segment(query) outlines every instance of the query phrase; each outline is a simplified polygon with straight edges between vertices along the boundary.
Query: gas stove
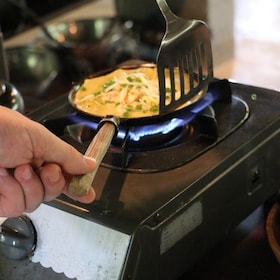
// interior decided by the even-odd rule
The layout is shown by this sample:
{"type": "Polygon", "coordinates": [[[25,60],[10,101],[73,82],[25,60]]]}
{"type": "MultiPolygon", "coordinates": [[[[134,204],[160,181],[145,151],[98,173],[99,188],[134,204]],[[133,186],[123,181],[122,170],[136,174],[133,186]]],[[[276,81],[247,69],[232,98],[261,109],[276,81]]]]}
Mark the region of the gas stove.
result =
{"type": "MultiPolygon", "coordinates": [[[[51,202],[44,203],[35,211],[14,219],[8,219],[3,223],[6,233],[0,232],[0,279],[56,280],[117,279],[177,279],[261,204],[278,194],[280,177],[279,144],[280,133],[279,92],[217,79],[211,84],[205,97],[190,107],[141,125],[130,123],[121,125],[97,173],[93,185],[98,196],[93,203],[86,205],[74,201],[63,195],[51,202]]],[[[69,105],[67,92],[71,89],[73,79],[79,79],[89,72],[87,64],[70,55],[61,55],[51,50],[52,54],[58,55],[58,59],[54,59],[55,73],[50,71],[50,83],[41,90],[29,89],[25,82],[16,84],[23,95],[29,117],[42,124],[59,137],[83,153],[98,128],[99,120],[77,112],[69,105]],[[37,110],[33,110],[46,103],[37,110]]],[[[152,41],[152,51],[157,32],[150,33],[150,26],[155,26],[149,23],[140,39],[146,43],[152,41]]],[[[17,57],[22,54],[18,49],[7,50],[9,62],[26,61],[17,57]]],[[[11,82],[17,82],[18,73],[28,73],[10,62],[10,70],[15,69],[15,76],[11,75],[11,82]]],[[[129,30],[128,38],[134,42],[134,29],[129,30]]],[[[121,42],[115,46],[124,48],[131,45],[121,42]]],[[[37,49],[40,55],[50,49],[37,49]]],[[[42,56],[36,61],[42,62],[42,56]]]]}
{"type": "MultiPolygon", "coordinates": [[[[28,279],[106,279],[176,279],[261,204],[278,193],[280,176],[280,153],[279,149],[280,131],[279,92],[223,80],[214,80],[204,98],[190,107],[170,115],[160,121],[138,126],[131,125],[121,127],[113,141],[98,171],[93,184],[97,195],[95,203],[85,205],[74,201],[63,195],[51,202],[42,204],[36,211],[27,215],[34,226],[37,237],[36,247],[30,260],[13,261],[1,256],[1,271],[3,279],[17,279],[16,275],[28,275],[28,279]]],[[[96,132],[99,121],[75,111],[70,105],[66,94],[31,113],[29,117],[43,124],[51,131],[83,152],[96,132]]]]}

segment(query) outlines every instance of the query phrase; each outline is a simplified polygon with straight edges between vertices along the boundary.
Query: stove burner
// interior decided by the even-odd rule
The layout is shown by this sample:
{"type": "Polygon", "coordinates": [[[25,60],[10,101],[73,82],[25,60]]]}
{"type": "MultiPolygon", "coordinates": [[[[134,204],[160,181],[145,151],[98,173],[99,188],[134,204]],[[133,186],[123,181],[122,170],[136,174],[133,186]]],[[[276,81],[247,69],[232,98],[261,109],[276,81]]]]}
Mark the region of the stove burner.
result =
{"type": "MultiPolygon", "coordinates": [[[[141,125],[125,125],[121,126],[117,135],[114,139],[102,163],[103,167],[127,172],[142,173],[148,173],[162,171],[172,169],[187,163],[211,148],[238,128],[249,117],[249,110],[247,104],[239,98],[232,96],[228,82],[224,80],[212,83],[205,97],[192,106],[171,114],[167,119],[160,120],[151,124],[141,125]]],[[[91,118],[74,111],[72,109],[71,113],[60,117],[43,121],[45,126],[63,139],[71,144],[84,153],[89,143],[96,133],[98,125],[98,121],[93,122],[91,118]]]]}

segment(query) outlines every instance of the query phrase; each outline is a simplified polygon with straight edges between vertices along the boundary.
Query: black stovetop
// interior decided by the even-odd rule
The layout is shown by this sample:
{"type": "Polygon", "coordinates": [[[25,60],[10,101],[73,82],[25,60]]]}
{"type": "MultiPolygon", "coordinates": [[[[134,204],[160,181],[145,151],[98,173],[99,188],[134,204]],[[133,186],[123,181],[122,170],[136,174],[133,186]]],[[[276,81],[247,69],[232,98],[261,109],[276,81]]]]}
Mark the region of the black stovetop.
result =
{"type": "MultiPolygon", "coordinates": [[[[231,89],[227,80],[217,80],[210,85],[207,95],[193,105],[183,110],[176,110],[171,114],[140,120],[128,120],[119,126],[118,133],[114,138],[110,147],[103,161],[103,165],[108,168],[125,172],[136,173],[150,173],[163,171],[173,169],[182,166],[197,157],[204,152],[221,141],[245,122],[249,114],[249,110],[248,106],[245,102],[238,98],[231,96],[231,89]],[[172,154],[173,161],[168,160],[172,154]]],[[[96,133],[100,119],[78,112],[67,104],[64,108],[43,121],[44,125],[53,132],[67,142],[68,142],[84,153],[89,143],[96,133]]]]}
{"type": "MultiPolygon", "coordinates": [[[[145,169],[130,170],[128,166],[119,168],[111,167],[114,156],[110,155],[110,150],[98,171],[93,184],[97,194],[97,200],[90,205],[79,204],[64,196],[49,204],[67,211],[112,227],[124,232],[133,231],[139,224],[144,223],[154,225],[167,218],[183,204],[192,201],[195,197],[204,196],[205,209],[207,209],[206,217],[212,212],[230,208],[230,204],[243,209],[238,213],[232,213],[231,223],[236,220],[240,221],[269,196],[276,191],[278,187],[276,182],[280,179],[276,169],[277,155],[280,121],[278,106],[280,99],[279,93],[270,90],[233,83],[225,83],[232,92],[232,98],[217,102],[217,118],[219,130],[227,132],[219,136],[209,137],[204,135],[196,141],[201,143],[203,149],[193,156],[187,158],[179,164],[171,165],[184,155],[192,154],[194,146],[180,145],[178,151],[171,147],[157,149],[162,161],[170,164],[169,168],[164,167],[156,170],[145,169]],[[155,218],[160,211],[161,218],[155,218]],[[217,209],[213,208],[213,201],[215,206],[219,205],[217,209]],[[269,151],[264,152],[263,146],[269,151]],[[86,210],[81,212],[78,207],[86,210]],[[258,178],[258,172],[263,174],[258,178]],[[205,195],[210,192],[210,197],[205,195]]],[[[64,126],[69,124],[69,116],[77,114],[68,103],[67,95],[64,95],[53,102],[30,114],[31,118],[44,124],[52,131],[62,138],[75,146],[81,151],[85,150],[87,141],[82,145],[64,134],[64,126]]],[[[141,151],[142,155],[150,151],[141,151]]]]}

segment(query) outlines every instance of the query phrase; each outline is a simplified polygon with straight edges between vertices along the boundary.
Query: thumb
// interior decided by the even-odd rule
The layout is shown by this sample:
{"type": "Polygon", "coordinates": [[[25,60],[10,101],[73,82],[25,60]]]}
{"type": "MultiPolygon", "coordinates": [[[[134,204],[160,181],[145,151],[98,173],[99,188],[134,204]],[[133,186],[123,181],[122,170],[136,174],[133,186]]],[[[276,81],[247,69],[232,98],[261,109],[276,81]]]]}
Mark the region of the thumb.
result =
{"type": "MultiPolygon", "coordinates": [[[[70,174],[84,174],[93,171],[96,165],[95,159],[87,157],[82,154],[69,144],[62,140],[51,132],[45,127],[40,125],[43,133],[40,133],[38,144],[33,142],[33,145],[39,154],[38,157],[44,162],[50,162],[59,164],[63,170],[70,174]]],[[[36,150],[34,153],[36,158],[36,150]]],[[[36,135],[38,138],[38,133],[36,135]]]]}

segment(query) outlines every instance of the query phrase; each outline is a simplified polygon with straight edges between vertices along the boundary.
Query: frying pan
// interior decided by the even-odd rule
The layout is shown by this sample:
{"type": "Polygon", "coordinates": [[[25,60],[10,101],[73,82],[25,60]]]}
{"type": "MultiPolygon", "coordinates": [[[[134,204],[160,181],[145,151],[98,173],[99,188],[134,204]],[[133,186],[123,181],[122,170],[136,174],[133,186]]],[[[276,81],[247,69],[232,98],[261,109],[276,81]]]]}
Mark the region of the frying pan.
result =
{"type": "MultiPolygon", "coordinates": [[[[96,167],[94,172],[83,175],[78,175],[73,177],[70,183],[69,187],[69,191],[73,194],[78,196],[82,196],[86,194],[94,178],[100,164],[107,151],[114,136],[117,132],[120,124],[129,125],[133,124],[134,125],[138,124],[142,125],[150,123],[154,123],[165,118],[172,118],[173,114],[177,113],[185,108],[190,106],[196,102],[206,94],[203,92],[197,96],[187,103],[182,106],[174,112],[163,114],[158,114],[149,116],[137,117],[124,117],[118,117],[111,115],[111,112],[109,112],[105,115],[92,114],[86,111],[81,109],[76,105],[75,98],[76,94],[84,83],[80,84],[75,86],[69,94],[68,99],[70,103],[75,109],[83,114],[99,119],[99,126],[98,131],[86,150],[85,155],[91,157],[95,158],[96,162],[96,167]]],[[[148,64],[124,65],[118,68],[127,69],[136,69],[140,67],[156,67],[155,64],[146,63],[148,64]]],[[[110,73],[110,71],[105,72],[101,73],[97,76],[110,73]]],[[[112,71],[117,69],[117,68],[110,70],[112,71]]]]}

